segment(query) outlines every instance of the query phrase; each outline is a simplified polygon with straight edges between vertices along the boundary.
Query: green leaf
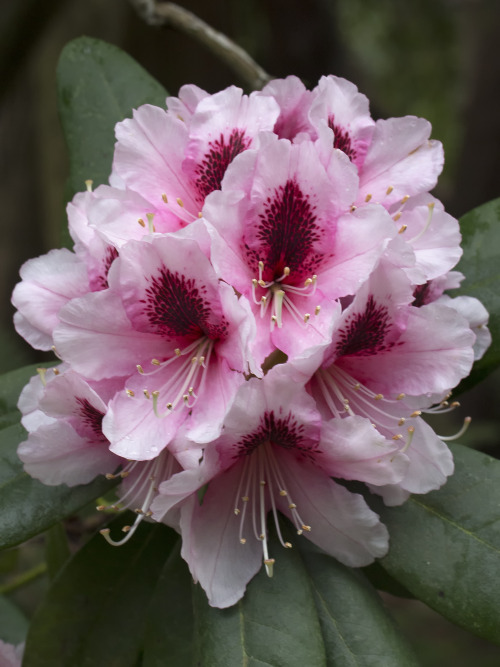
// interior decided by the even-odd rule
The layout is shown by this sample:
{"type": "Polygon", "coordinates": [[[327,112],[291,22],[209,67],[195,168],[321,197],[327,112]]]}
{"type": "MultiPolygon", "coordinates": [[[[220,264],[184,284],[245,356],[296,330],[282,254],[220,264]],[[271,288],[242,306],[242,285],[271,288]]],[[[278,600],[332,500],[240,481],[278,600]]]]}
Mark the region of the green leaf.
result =
{"type": "Polygon", "coordinates": [[[295,549],[285,550],[276,539],[271,539],[270,552],[277,555],[273,578],[267,578],[264,567],[249,584],[244,598],[231,608],[221,610],[209,607],[205,593],[198,585],[194,590],[195,634],[195,663],[203,667],[256,667],[260,666],[285,667],[323,667],[327,666],[321,631],[311,585],[299,553],[295,549]]]}
{"type": "Polygon", "coordinates": [[[379,591],[383,591],[395,596],[411,599],[415,597],[403,586],[389,575],[377,561],[375,562],[365,567],[361,570],[373,587],[379,591]]]}
{"type": "Polygon", "coordinates": [[[303,540],[298,542],[311,580],[324,639],[328,666],[357,667],[405,667],[418,665],[417,660],[399,633],[392,619],[385,610],[380,598],[376,592],[358,571],[346,567],[303,540]]]}
{"type": "Polygon", "coordinates": [[[57,71],[59,107],[62,124],[70,155],[70,189],[74,193],[85,189],[85,180],[92,179],[95,187],[100,184],[107,183],[111,168],[114,146],[114,127],[116,123],[132,115],[132,109],[147,103],[164,107],[167,94],[162,86],[128,55],[115,46],[96,39],[81,37],[69,43],[62,52],[57,71]]]}
{"type": "Polygon", "coordinates": [[[468,630],[495,643],[500,645],[500,597],[497,584],[500,570],[500,462],[486,455],[459,445],[453,445],[456,471],[441,490],[422,496],[412,496],[402,507],[384,507],[380,499],[367,495],[367,500],[388,527],[391,539],[389,554],[380,561],[385,570],[418,598],[447,618],[468,630]]]}
{"type": "Polygon", "coordinates": [[[66,485],[54,486],[46,486],[25,473],[16,452],[19,443],[26,439],[26,433],[20,424],[16,424],[0,431],[0,508],[0,549],[16,545],[44,531],[62,519],[80,509],[95,498],[106,493],[117,481],[108,481],[102,475],[89,484],[70,488],[66,485]]]}
{"type": "Polygon", "coordinates": [[[465,251],[457,269],[464,273],[466,277],[459,290],[453,292],[452,296],[459,294],[473,296],[479,299],[490,313],[489,327],[493,338],[492,344],[481,360],[476,363],[470,376],[461,384],[461,389],[467,388],[478,382],[500,366],[500,265],[498,259],[498,250],[500,246],[500,199],[496,199],[468,212],[459,220],[463,239],[462,244],[465,251]]]}
{"type": "Polygon", "coordinates": [[[60,523],[56,523],[45,533],[45,558],[47,565],[48,575],[51,580],[56,576],[71,555],[64,526],[60,523]]]}
{"type": "Polygon", "coordinates": [[[18,644],[24,641],[28,628],[28,622],[24,615],[17,606],[4,596],[0,596],[0,639],[5,642],[12,644],[18,644]]]}
{"type": "Polygon", "coordinates": [[[168,667],[185,667],[193,663],[193,613],[191,593],[192,579],[185,561],[180,557],[180,540],[173,550],[160,576],[148,613],[143,659],[141,667],[164,667],[168,655],[168,667]]]}
{"type": "MultiPolygon", "coordinates": [[[[146,611],[166,559],[177,539],[177,535],[163,525],[142,523],[129,543],[118,548],[112,547],[97,533],[68,563],[54,582],[33,620],[27,639],[23,667],[127,667],[137,667],[141,656],[146,619],[146,611]]],[[[124,516],[115,520],[115,531],[124,524],[124,516]]]]}

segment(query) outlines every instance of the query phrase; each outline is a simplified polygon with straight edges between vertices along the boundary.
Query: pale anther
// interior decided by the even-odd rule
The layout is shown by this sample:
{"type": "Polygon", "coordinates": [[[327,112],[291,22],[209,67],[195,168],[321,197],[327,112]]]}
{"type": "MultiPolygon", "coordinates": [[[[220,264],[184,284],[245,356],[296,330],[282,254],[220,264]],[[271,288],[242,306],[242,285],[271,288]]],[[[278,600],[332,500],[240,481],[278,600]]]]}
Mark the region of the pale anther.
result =
{"type": "Polygon", "coordinates": [[[275,559],[265,559],[264,562],[266,570],[267,575],[271,578],[273,575],[273,566],[275,562],[275,559]]]}
{"type": "Polygon", "coordinates": [[[402,225],[398,231],[398,234],[401,234],[405,232],[407,228],[407,225],[405,224],[403,225],[402,225]]]}
{"type": "Polygon", "coordinates": [[[139,218],[138,220],[138,224],[143,227],[147,226],[146,225],[146,224],[142,218],[139,218]]]}
{"type": "Polygon", "coordinates": [[[179,206],[182,207],[184,206],[184,204],[181,198],[177,198],[176,200],[179,206]]]}
{"type": "Polygon", "coordinates": [[[132,397],[136,396],[135,395],[134,391],[129,389],[126,389],[126,392],[127,396],[132,397]]]}
{"type": "Polygon", "coordinates": [[[389,186],[386,191],[386,195],[390,195],[392,192],[394,188],[392,187],[394,186],[389,186]]]}
{"type": "Polygon", "coordinates": [[[367,194],[365,198],[365,202],[367,203],[371,200],[372,196],[372,194],[367,194]]]}

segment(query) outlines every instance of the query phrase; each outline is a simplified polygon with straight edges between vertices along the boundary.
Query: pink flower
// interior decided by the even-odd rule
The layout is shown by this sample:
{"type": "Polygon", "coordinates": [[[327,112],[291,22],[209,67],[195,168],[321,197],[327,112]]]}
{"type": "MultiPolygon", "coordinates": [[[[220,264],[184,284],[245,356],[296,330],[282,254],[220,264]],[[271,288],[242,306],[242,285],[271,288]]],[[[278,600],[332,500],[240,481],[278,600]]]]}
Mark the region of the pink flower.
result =
{"type": "MultiPolygon", "coordinates": [[[[124,526],[125,537],[117,542],[110,538],[108,529],[101,531],[112,545],[122,544],[130,538],[141,521],[151,515],[150,506],[160,483],[183,469],[173,454],[165,451],[152,461],[140,462],[128,461],[112,453],[109,449],[109,442],[102,430],[102,423],[108,408],[107,403],[114,394],[123,388],[123,380],[113,379],[90,383],[73,371],[60,367],[50,370],[42,369],[24,389],[19,401],[19,407],[23,414],[22,423],[28,431],[28,439],[19,445],[18,454],[24,465],[25,470],[33,477],[48,485],[66,484],[70,486],[88,483],[98,474],[105,474],[108,479],[118,478],[122,480],[119,492],[119,503],[109,507],[99,506],[99,510],[130,508],[138,514],[133,526],[124,526]]],[[[164,520],[178,528],[178,520],[172,511],[164,520]]]]}
{"type": "Polygon", "coordinates": [[[220,189],[226,169],[236,156],[253,146],[260,131],[272,129],[279,112],[276,102],[271,98],[253,94],[246,97],[239,88],[231,87],[214,95],[204,95],[200,89],[186,91],[186,99],[191,95],[192,102],[187,107],[181,100],[171,106],[177,113],[146,105],[135,111],[133,117],[118,124],[116,128],[117,141],[112,174],[110,180],[111,184],[121,188],[125,187],[139,193],[154,205],[170,210],[187,224],[196,218],[207,195],[214,190],[220,189]]]}
{"type": "MultiPolygon", "coordinates": [[[[293,547],[281,535],[277,512],[282,512],[291,520],[297,531],[346,564],[353,566],[365,565],[387,551],[387,531],[360,496],[351,493],[331,480],[341,466],[335,444],[321,437],[321,421],[313,400],[305,392],[301,382],[291,382],[285,367],[274,367],[262,380],[254,378],[241,387],[225,420],[223,431],[219,438],[206,445],[201,468],[182,472],[161,485],[160,492],[152,507],[154,518],[161,520],[164,513],[181,504],[180,523],[183,540],[182,554],[188,563],[194,578],[200,582],[213,606],[224,607],[234,604],[243,594],[246,584],[260,568],[262,559],[271,577],[275,560],[268,550],[267,515],[271,511],[279,539],[285,548],[293,547]],[[195,492],[208,481],[208,488],[200,505],[195,492]]],[[[381,464],[366,461],[366,450],[348,454],[352,459],[358,458],[367,469],[381,464]]],[[[385,479],[395,476],[390,471],[385,479]]]]}
{"type": "Polygon", "coordinates": [[[340,421],[353,416],[362,417],[374,427],[373,438],[377,432],[393,444],[393,452],[399,451],[409,458],[409,467],[403,479],[393,488],[369,482],[391,504],[403,501],[411,493],[425,493],[442,485],[454,469],[451,454],[443,442],[420,417],[432,403],[432,396],[443,397],[469,372],[472,364],[474,335],[467,321],[454,309],[438,304],[425,305],[418,308],[411,305],[413,297],[411,284],[398,269],[381,264],[335,323],[331,344],[309,350],[293,365],[311,379],[309,387],[324,418],[332,420],[332,430],[340,421]]]}
{"type": "Polygon", "coordinates": [[[15,646],[0,640],[0,667],[21,667],[23,652],[24,654],[24,643],[15,646]]]}
{"type": "Polygon", "coordinates": [[[204,442],[218,435],[227,406],[239,385],[245,380],[243,373],[254,368],[247,348],[254,334],[246,299],[238,299],[230,287],[218,281],[208,259],[195,241],[175,235],[163,235],[140,241],[131,241],[122,247],[109,277],[110,287],[107,291],[93,293],[69,303],[60,314],[62,324],[56,329],[55,338],[58,351],[80,374],[97,379],[126,376],[126,390],[116,393],[109,406],[104,423],[104,433],[111,443],[111,450],[123,457],[142,460],[155,458],[171,441],[184,421],[193,440],[204,442]]]}
{"type": "Polygon", "coordinates": [[[109,451],[109,443],[102,432],[102,421],[107,409],[106,401],[123,382],[102,382],[94,388],[74,371],[68,370],[62,373],[55,369],[36,377],[24,391],[21,397],[19,407],[26,410],[30,403],[30,394],[36,402],[37,412],[46,418],[35,420],[31,409],[22,424],[29,430],[28,439],[19,445],[18,454],[25,465],[25,470],[32,476],[49,485],[66,484],[70,486],[88,483],[97,475],[113,471],[121,463],[120,459],[109,451]]]}
{"type": "Polygon", "coordinates": [[[257,150],[249,150],[234,161],[226,175],[221,192],[212,193],[202,210],[212,235],[212,261],[218,275],[251,301],[258,328],[255,355],[261,362],[276,346],[289,355],[298,354],[304,347],[328,339],[330,322],[338,298],[355,293],[360,285],[369,275],[389,239],[397,233],[386,211],[380,206],[365,206],[353,212],[350,207],[356,196],[358,180],[355,169],[342,153],[333,153],[326,169],[319,159],[317,146],[309,140],[296,144],[267,135],[257,150]]]}
{"type": "Polygon", "coordinates": [[[234,86],[214,95],[187,85],[162,108],[145,105],[116,127],[116,146],[110,183],[77,195],[67,208],[74,252],[59,249],[24,264],[13,298],[16,328],[34,347],[54,350],[64,363],[30,381],[18,402],[29,437],[18,449],[27,471],[47,484],[81,484],[101,473],[120,480],[119,499],[111,508],[132,507],[138,515],[119,540],[102,531],[112,545],[124,544],[144,518],[163,521],[182,533],[182,555],[214,606],[227,607],[238,600],[263,561],[270,576],[277,555],[269,552],[267,516],[272,514],[275,532],[286,549],[277,512],[287,515],[297,531],[349,566],[362,566],[387,552],[388,532],[359,495],[352,494],[331,478],[362,481],[394,506],[410,495],[439,488],[454,469],[447,444],[424,421],[421,414],[449,410],[448,395],[490,344],[486,311],[476,299],[444,295],[463,278],[453,270],[461,255],[459,225],[429,193],[443,165],[442,146],[430,139],[430,124],[413,116],[373,121],[367,99],[351,82],[330,75],[309,92],[296,76],[270,82],[263,91],[246,96],[234,86]]]}

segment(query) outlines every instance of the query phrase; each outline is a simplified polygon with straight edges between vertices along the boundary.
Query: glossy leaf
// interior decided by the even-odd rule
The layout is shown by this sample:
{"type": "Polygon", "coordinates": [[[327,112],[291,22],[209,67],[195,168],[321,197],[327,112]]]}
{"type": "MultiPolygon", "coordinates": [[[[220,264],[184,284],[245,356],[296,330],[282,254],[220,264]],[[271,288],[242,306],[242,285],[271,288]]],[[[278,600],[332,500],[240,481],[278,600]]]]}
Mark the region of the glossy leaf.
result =
{"type": "Polygon", "coordinates": [[[58,573],[71,555],[65,530],[62,523],[56,523],[45,533],[45,558],[47,565],[49,579],[53,579],[58,573]]]}
{"type": "Polygon", "coordinates": [[[327,666],[356,667],[405,667],[418,665],[416,658],[399,633],[392,619],[385,610],[379,596],[359,571],[348,568],[318,550],[304,539],[298,542],[312,584],[327,655],[327,666]]]}
{"type": "Polygon", "coordinates": [[[28,628],[28,622],[24,615],[19,608],[6,597],[0,595],[0,640],[12,644],[18,644],[24,641],[28,628]]]}
{"type": "MultiPolygon", "coordinates": [[[[23,667],[134,667],[140,663],[146,622],[146,612],[166,560],[178,536],[164,525],[143,523],[129,542],[119,548],[111,547],[100,534],[95,535],[66,565],[54,582],[33,620],[27,640],[23,667]]],[[[122,515],[113,523],[115,532],[127,521],[122,515]]]]}
{"type": "Polygon", "coordinates": [[[209,607],[204,591],[197,585],[194,590],[195,634],[195,664],[201,667],[289,667],[294,666],[327,667],[326,656],[311,583],[300,555],[296,549],[285,550],[276,540],[272,540],[270,550],[276,557],[273,578],[267,578],[264,567],[249,584],[244,598],[231,608],[221,610],[209,607]]]}
{"type": "Polygon", "coordinates": [[[142,667],[163,667],[167,662],[169,667],[185,667],[193,664],[193,609],[191,593],[192,579],[185,561],[180,557],[180,540],[173,550],[161,574],[152,600],[148,610],[148,618],[147,622],[142,667]]]}
{"type": "Polygon", "coordinates": [[[111,169],[114,143],[114,127],[116,123],[132,115],[132,109],[146,103],[165,106],[166,90],[128,55],[115,46],[96,39],[81,37],[69,43],[62,52],[58,66],[57,74],[60,116],[70,155],[70,187],[72,194],[85,189],[85,180],[92,179],[95,186],[107,182],[111,169]]]}
{"type": "Polygon", "coordinates": [[[498,583],[500,568],[500,462],[486,455],[459,445],[453,445],[452,449],[455,457],[456,472],[441,490],[422,496],[413,495],[402,507],[387,508],[373,496],[367,496],[367,500],[380,515],[391,535],[391,550],[380,562],[384,569],[418,598],[447,618],[470,631],[500,645],[500,597],[498,583]]]}
{"type": "Polygon", "coordinates": [[[483,358],[476,363],[470,377],[462,383],[461,388],[467,388],[478,382],[491,372],[500,366],[500,265],[498,259],[498,253],[500,246],[500,199],[496,199],[470,211],[459,220],[463,239],[462,244],[464,251],[462,259],[457,267],[466,277],[459,290],[453,291],[452,295],[463,294],[478,298],[490,313],[489,327],[493,338],[493,342],[483,358]]]}
{"type": "Polygon", "coordinates": [[[17,456],[17,447],[26,437],[26,433],[20,424],[15,424],[0,431],[0,511],[0,549],[16,545],[42,532],[62,519],[78,510],[95,498],[107,492],[117,482],[109,481],[101,476],[89,484],[70,488],[66,485],[54,486],[47,486],[32,478],[23,471],[22,464],[17,456]]]}

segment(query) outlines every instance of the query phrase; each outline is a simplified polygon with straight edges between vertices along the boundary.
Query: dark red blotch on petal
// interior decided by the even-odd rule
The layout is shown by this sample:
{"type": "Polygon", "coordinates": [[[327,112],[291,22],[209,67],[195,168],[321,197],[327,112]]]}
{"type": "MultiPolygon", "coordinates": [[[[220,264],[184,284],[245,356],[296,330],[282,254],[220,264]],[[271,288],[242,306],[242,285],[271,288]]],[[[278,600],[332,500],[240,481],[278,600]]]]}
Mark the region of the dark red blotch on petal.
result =
{"type": "Polygon", "coordinates": [[[226,327],[224,322],[215,325],[210,321],[211,309],[206,295],[207,289],[203,286],[197,285],[194,279],[187,278],[177,272],[174,273],[163,267],[159,275],[151,277],[151,284],[146,290],[147,298],[141,301],[145,304],[145,312],[155,332],[166,337],[186,337],[194,339],[205,335],[212,339],[220,338],[224,334],[226,327]]]}
{"type": "Polygon", "coordinates": [[[106,439],[102,432],[102,422],[105,415],[92,405],[87,399],[76,397],[76,400],[79,405],[78,414],[84,425],[89,428],[95,435],[98,440],[106,440],[106,439]]]}
{"type": "Polygon", "coordinates": [[[313,459],[313,454],[319,450],[304,438],[304,424],[298,424],[294,417],[289,413],[286,417],[280,418],[276,418],[273,410],[264,414],[257,430],[241,439],[237,445],[237,453],[235,458],[245,455],[250,455],[261,445],[268,443],[288,450],[292,450],[302,458],[306,458],[313,459]]]}
{"type": "Polygon", "coordinates": [[[386,343],[386,339],[391,327],[389,312],[387,307],[383,305],[377,305],[372,295],[369,295],[364,313],[354,313],[347,319],[346,323],[339,333],[339,338],[336,347],[336,356],[357,355],[372,355],[392,347],[393,343],[386,343]]]}
{"type": "Polygon", "coordinates": [[[249,147],[251,140],[245,136],[244,131],[239,129],[234,129],[226,140],[222,132],[219,138],[209,143],[209,148],[202,161],[196,168],[197,179],[196,186],[200,195],[204,198],[213,191],[220,189],[222,180],[228,166],[235,157],[249,147]]]}
{"type": "Polygon", "coordinates": [[[416,287],[413,294],[414,298],[412,305],[416,307],[420,307],[428,303],[432,300],[431,291],[431,282],[429,281],[423,284],[416,287]]]}
{"type": "Polygon", "coordinates": [[[248,258],[254,269],[260,260],[264,262],[263,278],[268,282],[281,278],[285,267],[290,268],[290,277],[284,283],[296,282],[315,273],[322,256],[314,251],[314,246],[321,238],[321,229],[318,224],[314,206],[303,192],[295,180],[290,179],[284,185],[277,188],[272,196],[267,199],[264,210],[260,215],[256,237],[260,247],[256,249],[246,247],[248,258]]]}
{"type": "Polygon", "coordinates": [[[114,260],[118,257],[118,253],[117,249],[113,246],[108,246],[104,257],[102,273],[98,276],[97,283],[98,290],[103,290],[109,288],[108,281],[108,273],[111,266],[114,260]]]}
{"type": "Polygon", "coordinates": [[[334,148],[340,149],[342,151],[353,161],[357,158],[357,153],[353,146],[351,138],[348,132],[340,126],[335,123],[334,117],[332,114],[328,120],[328,126],[334,131],[334,148]]]}

